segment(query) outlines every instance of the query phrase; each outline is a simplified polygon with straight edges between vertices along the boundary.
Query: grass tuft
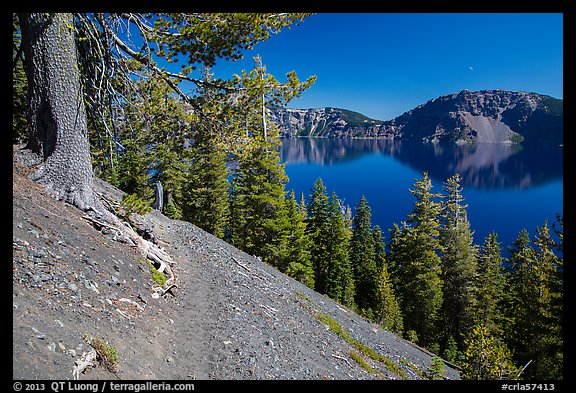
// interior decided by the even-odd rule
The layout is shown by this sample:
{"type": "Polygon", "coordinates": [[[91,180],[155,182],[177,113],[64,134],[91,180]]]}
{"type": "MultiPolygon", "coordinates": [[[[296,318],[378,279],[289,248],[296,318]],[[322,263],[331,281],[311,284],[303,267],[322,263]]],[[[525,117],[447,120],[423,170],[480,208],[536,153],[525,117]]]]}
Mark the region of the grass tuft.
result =
{"type": "Polygon", "coordinates": [[[318,321],[327,326],[329,330],[337,334],[349,343],[353,345],[358,351],[374,360],[384,363],[387,369],[398,375],[403,379],[408,379],[406,375],[400,366],[396,364],[384,355],[376,353],[372,348],[361,342],[352,338],[352,336],[335,320],[325,313],[317,312],[314,316],[318,321]]]}

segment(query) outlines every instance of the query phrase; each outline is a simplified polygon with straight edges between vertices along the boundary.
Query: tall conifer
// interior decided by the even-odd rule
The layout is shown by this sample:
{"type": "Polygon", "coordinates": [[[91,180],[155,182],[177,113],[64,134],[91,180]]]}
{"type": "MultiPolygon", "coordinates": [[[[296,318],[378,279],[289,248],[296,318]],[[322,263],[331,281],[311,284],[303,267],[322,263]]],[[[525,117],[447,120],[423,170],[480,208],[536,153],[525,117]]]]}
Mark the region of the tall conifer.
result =
{"type": "Polygon", "coordinates": [[[329,200],[324,184],[319,177],[314,183],[310,197],[310,201],[307,207],[308,217],[307,219],[306,232],[311,241],[311,260],[314,271],[315,283],[314,289],[320,293],[325,294],[327,289],[328,262],[327,253],[327,248],[329,228],[329,212],[328,208],[329,200]]]}
{"type": "Polygon", "coordinates": [[[440,226],[439,217],[441,209],[440,202],[434,200],[441,195],[432,193],[432,183],[425,171],[421,180],[417,180],[414,184],[414,189],[410,189],[411,194],[415,197],[414,209],[408,216],[407,222],[403,224],[401,228],[395,225],[392,231],[390,261],[395,277],[395,287],[404,320],[404,330],[409,331],[415,331],[421,344],[433,350],[438,350],[439,327],[441,318],[442,296],[442,286],[440,260],[439,253],[442,248],[438,237],[440,226]]]}
{"type": "Polygon", "coordinates": [[[386,248],[381,230],[379,226],[375,225],[372,231],[375,249],[376,287],[375,296],[373,300],[374,308],[374,317],[377,323],[386,329],[394,332],[397,334],[402,334],[403,328],[403,322],[401,313],[394,289],[393,279],[390,270],[386,254],[386,248]]]}
{"type": "Polygon", "coordinates": [[[280,163],[279,154],[276,148],[279,141],[259,135],[253,137],[251,143],[238,158],[239,163],[233,174],[232,186],[231,221],[232,243],[237,247],[249,253],[260,257],[267,262],[278,266],[281,250],[284,246],[281,235],[285,221],[285,184],[289,181],[284,171],[284,165],[280,163]]]}
{"type": "Polygon", "coordinates": [[[371,210],[364,194],[355,209],[355,214],[352,221],[352,235],[350,245],[350,260],[355,279],[356,290],[355,301],[360,310],[374,310],[377,284],[379,274],[376,268],[376,248],[371,220],[371,210]]]}
{"type": "Polygon", "coordinates": [[[533,327],[534,320],[533,316],[537,315],[537,306],[535,300],[538,296],[534,284],[532,271],[534,264],[535,254],[530,241],[530,236],[527,230],[522,229],[513,244],[509,249],[511,256],[509,262],[510,268],[508,301],[506,309],[507,323],[506,330],[507,342],[514,355],[516,361],[523,366],[532,360],[530,347],[535,339],[533,327]]]}
{"type": "Polygon", "coordinates": [[[288,223],[285,234],[285,250],[281,255],[280,270],[311,288],[314,288],[314,271],[312,265],[310,254],[310,240],[306,233],[306,213],[298,203],[295,198],[293,189],[286,200],[286,211],[288,223]]]}
{"type": "Polygon", "coordinates": [[[255,68],[248,74],[245,70],[239,75],[234,75],[234,83],[240,93],[235,97],[229,114],[229,127],[234,130],[229,134],[238,135],[241,143],[236,143],[235,151],[238,164],[232,175],[231,211],[230,230],[232,243],[239,248],[258,257],[277,267],[281,262],[281,256],[286,247],[284,234],[288,225],[285,198],[285,186],[288,180],[281,162],[279,150],[280,142],[278,126],[269,121],[267,108],[284,105],[297,96],[314,82],[314,77],[305,82],[300,82],[293,71],[287,74],[288,80],[282,84],[269,74],[259,57],[255,57],[255,68]]]}
{"type": "Polygon", "coordinates": [[[562,379],[563,357],[563,304],[562,281],[562,270],[561,261],[555,254],[556,243],[551,237],[547,222],[542,226],[537,228],[533,243],[535,247],[535,255],[533,271],[535,290],[538,296],[531,301],[536,302],[536,313],[533,328],[536,339],[530,347],[532,356],[535,360],[533,366],[527,370],[527,375],[537,379],[562,379]]]}
{"type": "Polygon", "coordinates": [[[374,239],[375,251],[375,255],[376,267],[379,272],[383,265],[386,261],[386,246],[384,242],[383,235],[382,231],[379,225],[374,225],[372,232],[372,235],[374,239]]]}
{"type": "Polygon", "coordinates": [[[473,312],[476,302],[476,291],[477,249],[473,242],[473,236],[467,216],[466,206],[462,193],[461,178],[459,174],[455,174],[444,182],[444,194],[442,200],[442,226],[439,239],[443,247],[443,253],[441,257],[443,288],[443,310],[444,326],[443,330],[447,338],[453,336],[462,351],[463,343],[464,335],[473,324],[473,312]]]}
{"type": "Polygon", "coordinates": [[[224,237],[229,218],[229,193],[230,185],[228,181],[229,172],[226,166],[226,155],[222,141],[218,138],[219,133],[212,123],[200,120],[208,116],[213,116],[220,111],[216,92],[209,87],[213,76],[209,71],[205,69],[204,73],[206,85],[202,90],[202,94],[197,101],[198,110],[202,110],[203,116],[198,118],[193,124],[195,130],[192,143],[188,150],[189,164],[186,179],[182,186],[182,203],[183,219],[191,222],[220,238],[224,237]]]}
{"type": "Polygon", "coordinates": [[[352,306],[354,302],[355,287],[354,278],[349,256],[349,244],[351,235],[350,231],[346,225],[346,212],[336,193],[334,191],[331,195],[328,207],[329,221],[329,228],[326,259],[328,257],[327,295],[332,298],[347,306],[352,306]]]}
{"type": "Polygon", "coordinates": [[[226,166],[226,155],[217,142],[216,135],[200,129],[195,133],[194,142],[190,149],[190,164],[185,182],[182,187],[183,213],[183,219],[192,222],[208,232],[223,239],[229,218],[229,193],[228,170],[226,166]]]}
{"type": "Polygon", "coordinates": [[[525,229],[520,232],[510,251],[510,283],[507,306],[508,322],[506,328],[507,341],[516,361],[520,365],[528,365],[522,376],[527,379],[562,379],[563,355],[562,275],[563,271],[561,261],[552,251],[557,247],[550,234],[547,222],[542,227],[538,227],[533,243],[525,229]]]}
{"type": "Polygon", "coordinates": [[[325,187],[321,179],[317,179],[314,185],[308,206],[308,217],[306,231],[310,238],[311,244],[311,258],[315,276],[315,290],[349,306],[353,304],[354,299],[354,285],[353,274],[350,264],[348,250],[350,233],[346,227],[344,214],[340,201],[334,192],[329,199],[325,187]]]}
{"type": "Polygon", "coordinates": [[[477,300],[474,311],[474,320],[476,324],[481,324],[487,328],[494,334],[498,336],[502,336],[503,331],[505,291],[506,285],[506,280],[505,271],[503,265],[503,259],[497,233],[494,231],[487,235],[480,250],[477,269],[477,300]]]}
{"type": "Polygon", "coordinates": [[[394,288],[390,274],[385,259],[379,269],[379,273],[374,301],[374,316],[376,321],[384,328],[397,334],[402,334],[403,330],[403,319],[401,311],[395,295],[394,288]]]}

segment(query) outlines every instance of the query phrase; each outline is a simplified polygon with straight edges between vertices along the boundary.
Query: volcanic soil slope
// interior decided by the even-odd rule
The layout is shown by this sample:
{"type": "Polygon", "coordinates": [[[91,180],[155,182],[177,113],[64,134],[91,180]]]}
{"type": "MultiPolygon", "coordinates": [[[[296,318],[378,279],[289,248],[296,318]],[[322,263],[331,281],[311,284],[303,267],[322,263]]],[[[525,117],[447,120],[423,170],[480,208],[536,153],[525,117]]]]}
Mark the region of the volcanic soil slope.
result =
{"type": "MultiPolygon", "coordinates": [[[[41,186],[29,180],[31,169],[14,161],[13,168],[13,379],[72,379],[75,365],[91,348],[91,338],[101,339],[118,352],[118,362],[115,368],[107,368],[100,364],[83,370],[79,379],[195,380],[199,379],[425,379],[433,356],[424,350],[382,329],[271,267],[187,222],[171,220],[155,211],[134,218],[136,225],[153,233],[156,243],[172,257],[178,286],[160,297],[153,289],[155,284],[148,264],[135,248],[114,239],[114,232],[104,227],[97,229],[82,211],[51,198],[41,186]]],[[[123,192],[96,178],[96,191],[107,199],[120,201],[123,192]]],[[[445,379],[459,379],[458,371],[445,364],[445,379]]]]}

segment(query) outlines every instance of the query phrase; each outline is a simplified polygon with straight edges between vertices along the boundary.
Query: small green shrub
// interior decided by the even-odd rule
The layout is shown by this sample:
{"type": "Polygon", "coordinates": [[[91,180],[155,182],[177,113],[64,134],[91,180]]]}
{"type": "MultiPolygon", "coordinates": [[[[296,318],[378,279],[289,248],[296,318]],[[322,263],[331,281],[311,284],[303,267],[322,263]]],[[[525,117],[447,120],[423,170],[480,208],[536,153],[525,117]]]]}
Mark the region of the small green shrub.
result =
{"type": "Polygon", "coordinates": [[[166,284],[166,279],[167,281],[166,275],[163,273],[158,271],[155,267],[149,260],[145,259],[137,259],[139,260],[134,260],[136,261],[141,265],[148,265],[149,270],[151,274],[152,278],[156,283],[162,287],[166,284]]]}
{"type": "Polygon", "coordinates": [[[83,337],[88,343],[96,352],[98,361],[108,370],[111,372],[116,372],[118,367],[119,359],[119,353],[117,349],[112,346],[106,341],[102,339],[98,338],[91,337],[86,334],[83,337]]]}
{"type": "Polygon", "coordinates": [[[408,379],[402,368],[388,358],[384,355],[376,353],[374,349],[356,340],[353,340],[352,344],[361,352],[374,360],[384,363],[387,368],[398,375],[403,379],[408,379]]]}
{"type": "Polygon", "coordinates": [[[444,363],[441,359],[437,357],[433,357],[430,362],[430,365],[426,373],[429,379],[434,380],[443,380],[445,374],[444,363]]]}
{"type": "Polygon", "coordinates": [[[121,210],[121,214],[128,219],[130,219],[131,215],[135,213],[141,215],[143,215],[151,211],[152,209],[147,202],[139,197],[135,194],[125,194],[122,199],[120,203],[121,210]]]}
{"type": "Polygon", "coordinates": [[[406,339],[411,342],[415,344],[419,343],[418,342],[418,339],[416,331],[412,330],[410,330],[406,332],[406,339]]]}
{"type": "Polygon", "coordinates": [[[443,358],[450,362],[456,362],[459,357],[460,352],[458,350],[457,344],[453,336],[451,334],[448,339],[445,348],[442,354],[443,358]]]}
{"type": "Polygon", "coordinates": [[[177,220],[182,218],[182,213],[178,207],[172,202],[169,202],[164,206],[163,213],[166,216],[171,219],[175,219],[177,220]]]}
{"type": "Polygon", "coordinates": [[[166,284],[166,275],[161,272],[159,272],[151,262],[147,262],[153,279],[160,287],[164,287],[166,284]]]}

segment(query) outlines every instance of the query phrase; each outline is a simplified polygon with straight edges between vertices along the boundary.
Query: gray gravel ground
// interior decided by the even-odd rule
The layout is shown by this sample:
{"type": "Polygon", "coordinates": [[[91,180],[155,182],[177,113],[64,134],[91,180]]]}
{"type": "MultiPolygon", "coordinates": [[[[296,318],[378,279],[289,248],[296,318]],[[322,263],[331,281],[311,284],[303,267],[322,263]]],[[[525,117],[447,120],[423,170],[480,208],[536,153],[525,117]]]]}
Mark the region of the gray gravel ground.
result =
{"type": "MultiPolygon", "coordinates": [[[[74,363],[89,347],[82,334],[105,339],[120,352],[120,361],[116,373],[98,367],[87,370],[80,379],[241,379],[258,380],[281,379],[289,380],[356,379],[421,379],[433,355],[386,331],[247,254],[240,251],[189,223],[171,220],[155,211],[137,219],[138,226],[152,230],[158,242],[174,259],[178,285],[171,294],[154,299],[150,273],[135,249],[112,239],[112,235],[100,232],[82,218],[83,213],[68,205],[53,200],[38,186],[27,179],[28,169],[15,163],[13,186],[13,378],[18,379],[71,379],[74,363]],[[330,316],[354,339],[386,357],[401,369],[401,374],[365,355],[318,320],[319,312],[330,316]],[[352,356],[361,357],[369,367],[361,366],[352,356]]],[[[97,190],[118,201],[122,193],[98,179],[97,190]]],[[[459,379],[459,373],[446,365],[446,379],[459,379]]]]}

